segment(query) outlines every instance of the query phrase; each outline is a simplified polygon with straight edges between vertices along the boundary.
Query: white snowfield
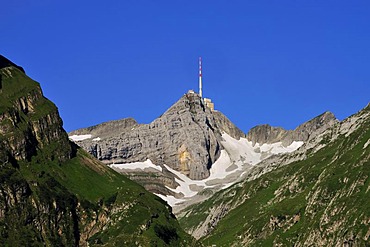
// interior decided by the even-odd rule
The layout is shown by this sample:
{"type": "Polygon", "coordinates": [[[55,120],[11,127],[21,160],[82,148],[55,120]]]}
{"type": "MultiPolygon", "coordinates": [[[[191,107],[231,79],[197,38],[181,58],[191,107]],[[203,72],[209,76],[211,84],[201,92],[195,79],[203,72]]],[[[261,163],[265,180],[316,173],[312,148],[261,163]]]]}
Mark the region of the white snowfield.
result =
{"type": "Polygon", "coordinates": [[[172,206],[173,205],[178,204],[187,200],[184,199],[178,199],[173,196],[168,195],[166,196],[165,196],[161,194],[153,193],[156,195],[166,201],[168,204],[172,206]]]}
{"type": "Polygon", "coordinates": [[[91,134],[88,134],[84,135],[73,135],[68,137],[73,141],[80,141],[92,138],[92,135],[91,134]]]}
{"type": "MultiPolygon", "coordinates": [[[[76,141],[80,141],[88,139],[91,139],[92,137],[92,135],[90,134],[87,134],[83,135],[75,135],[69,136],[69,139],[76,142],[76,141]]],[[[92,139],[92,141],[99,141],[102,139],[99,137],[95,137],[97,138],[92,139]]]]}
{"type": "Polygon", "coordinates": [[[127,170],[134,170],[138,169],[145,170],[145,168],[153,168],[162,172],[162,167],[158,165],[154,165],[150,159],[145,160],[147,161],[142,162],[124,163],[114,164],[108,165],[112,168],[115,168],[127,170]]]}
{"type": "MultiPolygon", "coordinates": [[[[244,138],[237,140],[225,133],[222,136],[224,140],[221,143],[224,148],[221,152],[220,156],[212,166],[210,170],[210,175],[208,178],[201,180],[192,180],[185,175],[165,165],[164,166],[167,170],[175,175],[175,181],[179,184],[175,189],[168,187],[167,188],[175,193],[176,197],[169,195],[166,196],[158,194],[157,195],[166,201],[169,205],[174,206],[191,199],[204,189],[219,187],[220,189],[224,189],[236,183],[242,174],[244,173],[254,165],[258,163],[262,160],[274,154],[286,153],[294,151],[304,144],[301,142],[293,142],[290,146],[284,147],[281,142],[270,144],[265,144],[261,145],[257,143],[253,146],[251,142],[244,138]]],[[[133,169],[144,169],[149,167],[162,170],[160,166],[154,165],[149,159],[144,162],[140,162],[121,164],[113,164],[109,166],[126,170],[133,169]]]]}
{"type": "Polygon", "coordinates": [[[285,147],[282,144],[282,142],[279,142],[271,144],[264,144],[261,146],[260,147],[261,152],[269,152],[273,154],[289,153],[294,151],[296,150],[303,145],[304,142],[300,141],[293,141],[289,146],[285,147]]]}

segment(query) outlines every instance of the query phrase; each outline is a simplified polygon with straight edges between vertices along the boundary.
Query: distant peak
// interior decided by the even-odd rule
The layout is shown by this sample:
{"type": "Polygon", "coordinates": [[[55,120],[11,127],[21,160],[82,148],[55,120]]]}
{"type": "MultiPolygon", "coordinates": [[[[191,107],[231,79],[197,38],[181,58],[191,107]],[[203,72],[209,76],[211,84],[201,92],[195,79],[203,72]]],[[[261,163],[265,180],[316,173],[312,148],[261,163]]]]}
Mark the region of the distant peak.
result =
{"type": "Polygon", "coordinates": [[[329,122],[334,121],[338,121],[333,113],[329,111],[327,111],[308,121],[297,127],[298,128],[302,127],[300,126],[305,126],[313,123],[320,124],[328,123],[329,122]]]}
{"type": "Polygon", "coordinates": [[[325,112],[318,116],[319,117],[325,117],[336,118],[334,114],[332,112],[328,111],[325,112]]]}
{"type": "Polygon", "coordinates": [[[247,139],[253,142],[253,146],[256,142],[260,144],[278,142],[282,141],[286,145],[290,145],[294,141],[306,141],[328,128],[334,124],[338,121],[332,112],[327,111],[300,125],[294,130],[286,130],[280,127],[275,127],[265,124],[253,127],[247,134],[247,139]]]}

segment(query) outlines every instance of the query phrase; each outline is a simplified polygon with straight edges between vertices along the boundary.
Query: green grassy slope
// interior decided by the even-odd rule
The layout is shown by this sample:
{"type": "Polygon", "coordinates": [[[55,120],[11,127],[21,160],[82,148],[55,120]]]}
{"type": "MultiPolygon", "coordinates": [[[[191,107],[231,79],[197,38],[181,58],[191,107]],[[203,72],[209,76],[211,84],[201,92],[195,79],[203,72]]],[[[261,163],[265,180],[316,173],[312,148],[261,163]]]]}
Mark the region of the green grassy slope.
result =
{"type": "MultiPolygon", "coordinates": [[[[342,135],[333,142],[329,142],[327,146],[305,160],[293,163],[263,175],[257,179],[243,184],[239,184],[228,190],[220,192],[209,200],[192,208],[192,213],[187,215],[180,220],[181,225],[187,229],[199,224],[216,205],[223,205],[227,215],[222,218],[211,232],[201,240],[206,246],[214,244],[218,246],[332,246],[336,245],[361,246],[369,245],[370,225],[370,184],[369,180],[370,170],[370,145],[365,145],[370,138],[370,119],[366,119],[360,128],[348,136],[342,135]]],[[[370,106],[363,110],[364,114],[370,111],[370,106]]]]}
{"type": "Polygon", "coordinates": [[[90,223],[98,215],[112,218],[104,221],[103,225],[109,225],[107,229],[99,231],[89,239],[90,244],[95,245],[119,246],[121,242],[129,245],[136,242],[146,246],[179,246],[193,245],[192,239],[182,231],[174,216],[170,212],[164,201],[148,192],[141,186],[114,171],[97,161],[83,150],[79,149],[76,157],[62,164],[50,162],[41,162],[35,157],[30,163],[20,164],[20,172],[26,181],[32,181],[30,187],[33,193],[42,200],[50,200],[50,203],[59,203],[66,198],[71,198],[80,204],[84,211],[88,212],[80,223],[82,229],[86,223],[90,223]]]}

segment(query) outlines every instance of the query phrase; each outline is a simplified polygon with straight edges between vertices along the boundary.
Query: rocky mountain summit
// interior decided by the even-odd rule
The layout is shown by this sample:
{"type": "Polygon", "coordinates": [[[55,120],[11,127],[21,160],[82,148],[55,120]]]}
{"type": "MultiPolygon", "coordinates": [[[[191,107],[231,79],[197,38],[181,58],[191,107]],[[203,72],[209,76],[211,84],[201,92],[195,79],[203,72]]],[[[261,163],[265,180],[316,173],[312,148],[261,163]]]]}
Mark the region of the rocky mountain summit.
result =
{"type": "Polygon", "coordinates": [[[206,106],[198,94],[192,93],[187,93],[161,116],[149,124],[135,124],[132,120],[126,119],[108,123],[110,124],[131,122],[131,126],[118,130],[109,128],[107,123],[93,127],[82,129],[69,133],[70,136],[77,135],[91,135],[91,137],[77,142],[79,145],[102,161],[108,164],[114,163],[127,163],[140,161],[144,161],[150,159],[154,164],[162,166],[165,164],[195,180],[203,179],[209,177],[209,169],[219,156],[222,148],[222,132],[226,132],[237,139],[244,136],[243,132],[240,130],[220,112],[213,112],[206,106]],[[105,129],[99,134],[91,129],[105,129]]]}
{"type": "Polygon", "coordinates": [[[208,108],[201,97],[193,92],[188,92],[158,118],[149,124],[139,124],[131,118],[108,122],[91,127],[77,130],[69,133],[70,138],[87,151],[103,162],[141,184],[148,190],[161,196],[174,207],[176,212],[189,203],[197,202],[203,200],[227,185],[238,182],[254,165],[269,157],[296,150],[305,142],[309,140],[337,122],[333,114],[327,112],[299,126],[294,131],[290,131],[265,125],[255,127],[246,135],[238,128],[221,112],[208,108]]]}
{"type": "Polygon", "coordinates": [[[7,246],[141,246],[197,246],[196,242],[180,228],[178,222],[166,203],[137,184],[98,161],[69,140],[67,134],[62,127],[62,121],[55,105],[43,96],[40,85],[28,77],[20,67],[0,55],[0,227],[0,246],[7,246]]]}

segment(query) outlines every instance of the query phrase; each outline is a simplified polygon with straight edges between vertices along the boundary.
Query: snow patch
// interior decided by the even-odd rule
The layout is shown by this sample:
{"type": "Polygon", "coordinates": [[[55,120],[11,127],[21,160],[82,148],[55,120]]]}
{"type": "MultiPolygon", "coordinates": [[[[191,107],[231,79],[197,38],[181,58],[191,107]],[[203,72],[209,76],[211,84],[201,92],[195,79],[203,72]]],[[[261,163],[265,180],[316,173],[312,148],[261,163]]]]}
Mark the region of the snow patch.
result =
{"type": "MultiPolygon", "coordinates": [[[[179,185],[175,188],[171,188],[166,186],[166,188],[177,194],[178,196],[155,194],[172,206],[182,203],[197,195],[199,191],[208,188],[213,188],[218,187],[222,189],[226,189],[234,184],[254,165],[260,162],[264,159],[274,154],[278,154],[292,152],[302,146],[304,142],[293,142],[290,146],[284,147],[281,142],[270,144],[265,144],[261,145],[257,143],[254,145],[244,137],[237,140],[223,132],[222,136],[223,140],[221,143],[224,149],[221,151],[220,156],[211,167],[209,177],[202,180],[193,180],[180,172],[173,169],[165,164],[164,167],[170,172],[175,175],[175,180],[179,185]]],[[[149,159],[144,162],[138,162],[122,164],[115,164],[109,165],[112,167],[124,169],[138,169],[153,168],[162,171],[162,167],[155,165],[149,159]]]]}
{"type": "Polygon", "coordinates": [[[91,134],[88,134],[84,135],[73,135],[68,137],[73,141],[80,141],[92,138],[92,135],[91,134]]]}
{"type": "Polygon", "coordinates": [[[228,154],[225,150],[221,150],[221,152],[220,156],[212,166],[210,170],[210,174],[209,178],[205,179],[206,180],[218,179],[222,179],[226,177],[228,175],[234,171],[227,171],[227,168],[229,168],[231,164],[232,163],[228,154]]]}
{"type": "Polygon", "coordinates": [[[139,169],[143,170],[146,168],[153,168],[162,172],[162,167],[158,165],[154,165],[150,159],[145,160],[147,161],[141,162],[125,163],[113,164],[109,165],[112,169],[113,167],[115,168],[127,170],[132,170],[139,169]]]}
{"type": "MultiPolygon", "coordinates": [[[[305,143],[302,141],[293,141],[288,147],[283,146],[282,142],[279,142],[271,144],[264,144],[261,146],[260,147],[260,151],[263,152],[268,152],[272,154],[278,154],[285,153],[289,153],[294,151],[303,145],[305,143]]],[[[259,146],[258,142],[256,145],[259,146]]]]}
{"type": "Polygon", "coordinates": [[[164,165],[168,171],[169,171],[178,177],[179,178],[175,178],[175,180],[179,185],[174,189],[167,187],[167,188],[176,193],[181,193],[183,194],[185,198],[195,196],[197,193],[197,191],[195,191],[190,188],[191,186],[192,185],[203,186],[204,188],[205,184],[204,180],[193,180],[189,178],[185,175],[173,169],[166,165],[164,165]]]}
{"type": "Polygon", "coordinates": [[[93,141],[100,141],[102,139],[99,137],[95,138],[94,137],[93,141]]]}
{"type": "Polygon", "coordinates": [[[256,151],[256,147],[253,146],[251,141],[249,141],[245,138],[241,138],[237,140],[225,133],[223,133],[221,137],[225,140],[221,142],[226,151],[228,152],[232,161],[239,163],[248,163],[252,165],[254,165],[260,162],[261,160],[261,155],[260,153],[256,151]]]}
{"type": "Polygon", "coordinates": [[[186,201],[183,199],[179,199],[169,195],[165,196],[161,194],[153,193],[165,201],[170,205],[173,206],[180,203],[186,201]]]}

